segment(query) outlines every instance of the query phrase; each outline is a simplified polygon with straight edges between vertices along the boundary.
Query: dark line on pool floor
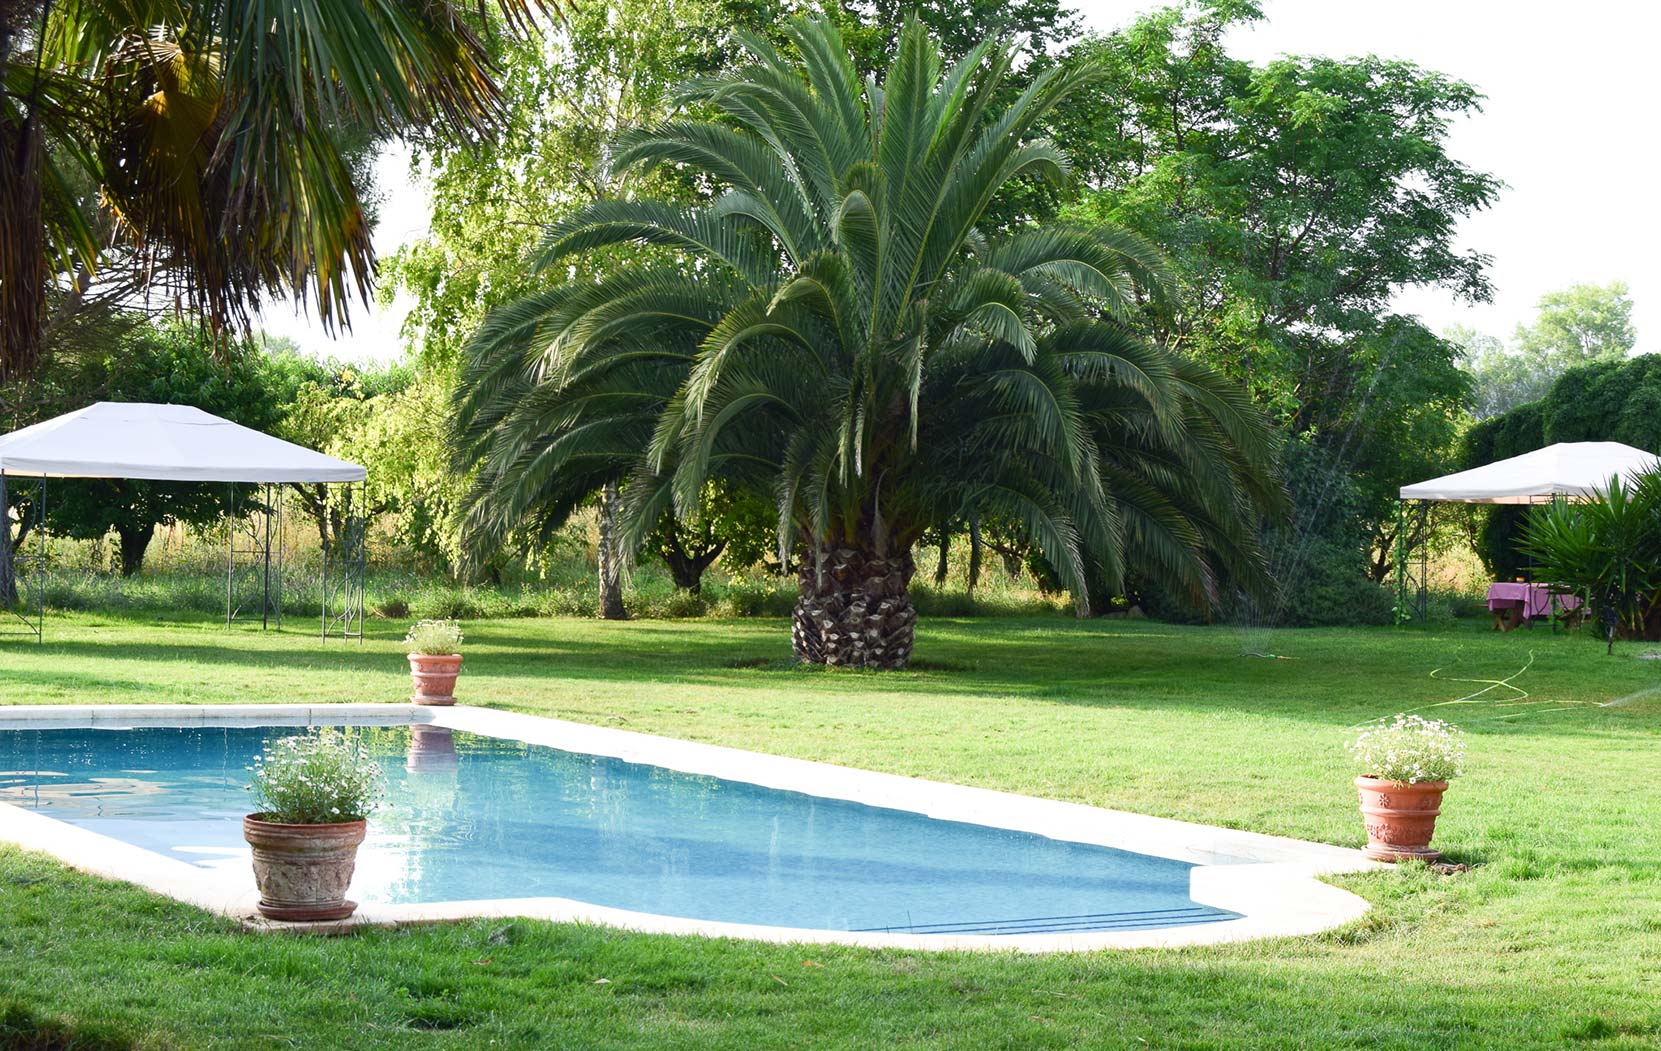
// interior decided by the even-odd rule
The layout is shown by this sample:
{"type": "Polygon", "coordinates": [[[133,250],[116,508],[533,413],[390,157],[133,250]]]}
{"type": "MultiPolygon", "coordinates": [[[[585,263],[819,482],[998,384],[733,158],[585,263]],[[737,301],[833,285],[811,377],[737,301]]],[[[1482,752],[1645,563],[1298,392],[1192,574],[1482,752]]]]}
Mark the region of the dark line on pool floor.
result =
{"type": "Polygon", "coordinates": [[[1088,915],[999,920],[985,920],[864,928],[857,929],[855,933],[978,934],[1062,933],[1133,929],[1166,926],[1181,926],[1238,919],[1239,915],[1202,906],[1186,908],[1107,913],[1088,915]]]}

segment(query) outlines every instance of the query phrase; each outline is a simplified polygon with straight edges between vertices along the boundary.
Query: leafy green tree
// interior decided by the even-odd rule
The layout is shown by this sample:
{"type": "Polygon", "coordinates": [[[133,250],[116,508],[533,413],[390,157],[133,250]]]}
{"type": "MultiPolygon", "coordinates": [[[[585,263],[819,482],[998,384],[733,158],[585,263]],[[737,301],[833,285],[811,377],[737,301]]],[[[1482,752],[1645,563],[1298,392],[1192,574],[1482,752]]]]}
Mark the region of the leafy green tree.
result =
{"type": "Polygon", "coordinates": [[[698,513],[685,521],[671,511],[663,515],[657,527],[644,539],[644,549],[658,557],[669,570],[676,587],[695,594],[700,593],[703,573],[720,558],[729,567],[747,567],[763,561],[770,550],[773,533],[773,512],[769,504],[755,495],[712,481],[699,499],[698,513]]]}
{"type": "Polygon", "coordinates": [[[1471,417],[1480,421],[1506,411],[1539,395],[1534,389],[1536,380],[1529,366],[1518,356],[1508,353],[1503,340],[1465,325],[1453,325],[1443,332],[1443,337],[1459,349],[1461,367],[1471,376],[1471,395],[1468,407],[1471,417]]]}
{"type": "MultiPolygon", "coordinates": [[[[1448,154],[1448,124],[1477,110],[1481,98],[1473,87],[1406,62],[1376,58],[1283,57],[1260,65],[1229,55],[1225,34],[1262,17],[1251,0],[1211,0],[1155,10],[1119,32],[1082,41],[1065,61],[1099,63],[1108,71],[1094,89],[1055,114],[1051,130],[1086,187],[1080,201],[1062,212],[1073,221],[1118,223],[1170,248],[1179,290],[1172,311],[1146,316],[1151,338],[1225,370],[1243,383],[1294,439],[1315,441],[1331,469],[1352,476],[1364,505],[1359,533],[1346,542],[1386,554],[1372,566],[1379,578],[1387,574],[1395,488],[1447,467],[1468,382],[1457,367],[1457,349],[1412,318],[1392,315],[1390,301],[1404,288],[1434,284],[1472,301],[1489,297],[1485,256],[1455,247],[1458,220],[1492,203],[1500,184],[1448,154]]],[[[1319,507],[1333,487],[1313,474],[1294,489],[1295,521],[1339,521],[1319,507]]]]}
{"type": "Polygon", "coordinates": [[[1461,328],[1449,331],[1448,338],[1463,347],[1466,367],[1474,379],[1473,415],[1481,420],[1541,397],[1567,370],[1587,362],[1621,360],[1630,354],[1637,344],[1628,285],[1617,280],[1606,285],[1582,283],[1540,297],[1535,322],[1517,326],[1510,348],[1495,338],[1461,328]]]}
{"type": "MultiPolygon", "coordinates": [[[[1661,355],[1646,354],[1627,358],[1608,357],[1568,369],[1538,398],[1476,423],[1464,436],[1461,449],[1461,468],[1470,469],[1562,442],[1614,441],[1652,452],[1661,452],[1661,355]]],[[[1526,515],[1523,508],[1495,507],[1477,513],[1472,544],[1488,571],[1500,580],[1522,575],[1529,565],[1519,542],[1526,515]]]]}
{"type": "Polygon", "coordinates": [[[1632,351],[1636,343],[1629,286],[1622,280],[1603,285],[1580,283],[1540,297],[1535,323],[1518,327],[1514,340],[1517,352],[1523,356],[1559,367],[1560,371],[1590,361],[1623,358],[1632,351]]]}
{"type": "Polygon", "coordinates": [[[746,4],[724,0],[618,0],[614,3],[573,6],[558,29],[542,37],[500,40],[503,98],[499,130],[488,152],[439,138],[416,143],[417,163],[428,171],[433,200],[429,235],[397,252],[386,266],[383,296],[406,290],[416,300],[404,331],[424,369],[447,378],[454,373],[462,346],[491,309],[547,285],[548,278],[525,267],[546,224],[598,198],[635,191],[694,199],[698,190],[673,173],[647,181],[620,182],[607,177],[605,146],[624,129],[660,120],[670,112],[672,85],[720,67],[719,45],[733,19],[745,17],[746,4]]]}
{"type": "MultiPolygon", "coordinates": [[[[955,62],[989,38],[1018,40],[1029,57],[1042,58],[1072,40],[1078,32],[1079,14],[1057,0],[842,0],[832,8],[856,68],[861,75],[878,74],[889,67],[898,46],[899,30],[910,16],[925,26],[945,62],[955,62]]],[[[1024,87],[1032,77],[1012,70],[1011,82],[1024,87]]]]}
{"type": "MultiPolygon", "coordinates": [[[[362,367],[312,360],[291,353],[268,358],[266,365],[285,411],[275,433],[293,442],[344,459],[365,463],[370,471],[365,487],[366,506],[357,509],[370,521],[390,510],[399,509],[393,494],[398,474],[394,466],[407,459],[407,449],[399,448],[371,458],[368,453],[384,453],[367,439],[369,434],[380,432],[403,409],[400,396],[414,381],[413,371],[403,366],[362,367]]],[[[343,542],[347,511],[336,486],[299,482],[288,487],[288,493],[315,525],[324,548],[334,548],[343,542]]]]}
{"type": "MultiPolygon", "coordinates": [[[[353,152],[365,139],[441,127],[475,138],[488,129],[501,104],[493,64],[468,8],[438,0],[353,0],[325,5],[244,0],[21,0],[0,4],[0,381],[25,374],[39,355],[45,306],[56,298],[73,303],[95,278],[112,245],[137,259],[140,270],[216,328],[242,324],[265,296],[303,295],[329,323],[345,322],[350,293],[366,294],[375,266],[353,152]]],[[[519,26],[554,6],[545,0],[497,0],[505,22],[519,26]]]]}
{"type": "Polygon", "coordinates": [[[468,488],[468,479],[451,470],[448,444],[451,426],[450,387],[429,377],[418,378],[402,390],[375,396],[366,422],[337,447],[370,467],[367,498],[395,516],[392,536],[397,549],[414,554],[422,565],[455,576],[461,571],[460,546],[457,512],[468,488]]]}
{"type": "MultiPolygon", "coordinates": [[[[198,325],[172,321],[142,326],[102,358],[82,365],[75,374],[59,381],[75,394],[76,407],[98,400],[187,404],[255,429],[269,432],[277,423],[281,412],[260,358],[244,353],[223,364],[215,359],[213,344],[198,325]]],[[[56,533],[80,539],[100,539],[114,531],[118,540],[120,570],[124,576],[139,572],[156,526],[181,522],[197,525],[212,524],[253,497],[249,487],[107,479],[53,481],[46,505],[46,526],[56,533]]]]}
{"type": "MultiPolygon", "coordinates": [[[[492,151],[470,151],[440,140],[419,145],[418,155],[431,174],[434,201],[430,235],[396,254],[387,268],[386,295],[400,288],[413,294],[416,304],[405,327],[427,382],[447,390],[453,384],[461,347],[491,309],[542,289],[561,276],[535,272],[525,264],[547,225],[598,198],[645,193],[690,203],[708,194],[692,177],[672,171],[615,178],[607,169],[605,147],[624,129],[661,120],[673,109],[672,87],[679,82],[716,71],[728,61],[722,45],[733,25],[772,24],[773,7],[741,0],[619,0],[615,3],[573,6],[557,31],[543,38],[502,41],[505,98],[500,132],[492,151]]],[[[700,541],[704,527],[682,528],[670,521],[653,549],[688,572],[710,550],[700,541]]],[[[610,615],[622,615],[620,553],[600,544],[602,607],[610,615]]],[[[631,245],[586,260],[588,266],[622,266],[646,253],[631,245]]],[[[617,504],[597,481],[595,501],[608,541],[614,531],[608,518],[617,504]]],[[[442,536],[444,549],[453,552],[454,529],[434,521],[422,545],[442,536]]],[[[531,546],[548,539],[529,529],[518,538],[531,546]]],[[[436,502],[449,507],[448,494],[436,502]]]]}
{"type": "Polygon", "coordinates": [[[740,34],[751,64],[689,86],[692,98],[719,111],[717,120],[674,120],[622,137],[615,158],[622,170],[690,169],[718,190],[710,204],[692,206],[647,199],[598,202],[552,226],[537,264],[540,272],[584,275],[496,310],[470,344],[459,404],[458,461],[479,472],[468,513],[469,541],[486,551],[522,524],[555,527],[598,484],[628,474],[622,519],[628,537],[643,538],[671,507],[690,517],[711,480],[775,494],[780,551],[801,557],[793,646],[806,662],[903,667],[913,647],[912,548],[929,528],[972,515],[1016,520],[1081,601],[1091,569],[1115,583],[1129,561],[1202,594],[1225,564],[1244,580],[1256,571],[1255,514],[1274,499],[1271,434],[1237,388],[1207,368],[1136,340],[1121,320],[1164,286],[1164,261],[1142,241],[1106,226],[1037,226],[992,239],[977,224],[1002,189],[1027,172],[1060,176],[1066,157],[1036,134],[1044,119],[1100,75],[1089,65],[1045,71],[1007,108],[994,104],[1014,61],[1010,48],[986,42],[946,70],[921,24],[908,22],[885,80],[861,83],[833,22],[799,18],[787,26],[796,61],[756,34],[740,34]],[[588,271],[583,253],[643,243],[674,251],[627,267],[588,271]]]}

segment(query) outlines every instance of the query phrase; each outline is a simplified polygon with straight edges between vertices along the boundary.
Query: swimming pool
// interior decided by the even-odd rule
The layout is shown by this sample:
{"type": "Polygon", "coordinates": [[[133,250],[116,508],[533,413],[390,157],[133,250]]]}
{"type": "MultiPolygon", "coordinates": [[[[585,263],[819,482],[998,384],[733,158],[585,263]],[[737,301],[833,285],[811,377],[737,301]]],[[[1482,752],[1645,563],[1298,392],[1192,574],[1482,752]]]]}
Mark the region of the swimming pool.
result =
{"type": "MultiPolygon", "coordinates": [[[[834,930],[1006,934],[1160,927],[1234,919],[1234,913],[1195,903],[1189,896],[1191,863],[748,784],[432,726],[401,726],[359,730],[389,777],[388,807],[371,820],[352,894],[361,902],[390,904],[555,896],[621,909],[725,922],[834,930]]],[[[0,730],[0,799],[128,843],[198,865],[247,864],[241,829],[250,764],[267,741],[300,728],[204,727],[0,730]]]]}
{"type": "MultiPolygon", "coordinates": [[[[1275,867],[1287,841],[1213,829],[1210,844],[1153,842],[1147,853],[1113,843],[1086,819],[1061,835],[1018,805],[1070,806],[475,708],[424,711],[400,706],[352,706],[375,715],[317,709],[172,714],[155,709],[87,714],[85,726],[13,717],[0,732],[0,800],[8,811],[143,852],[136,867],[197,888],[218,887],[225,901],[252,885],[240,830],[252,760],[266,742],[312,723],[380,723],[361,730],[389,777],[389,806],[372,820],[351,893],[371,921],[482,913],[587,917],[655,929],[813,937],[883,944],[1057,945],[1147,936],[1150,944],[1204,939],[1194,928],[1254,928],[1252,917],[1203,875],[1275,867]]],[[[1337,848],[1301,843],[1332,871],[1363,866],[1337,848]]],[[[1084,816],[1114,813],[1072,806],[1084,816]]]]}

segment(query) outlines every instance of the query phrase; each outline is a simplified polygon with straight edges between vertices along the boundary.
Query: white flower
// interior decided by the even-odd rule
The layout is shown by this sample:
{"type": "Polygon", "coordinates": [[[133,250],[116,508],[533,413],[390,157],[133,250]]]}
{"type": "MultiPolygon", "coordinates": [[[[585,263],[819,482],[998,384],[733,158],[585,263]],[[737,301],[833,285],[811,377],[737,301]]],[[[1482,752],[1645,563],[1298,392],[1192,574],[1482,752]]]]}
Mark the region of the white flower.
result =
{"type": "Polygon", "coordinates": [[[1444,780],[1463,773],[1464,739],[1462,732],[1447,723],[1403,712],[1389,721],[1381,720],[1361,730],[1347,746],[1362,773],[1385,780],[1409,783],[1444,780]]]}

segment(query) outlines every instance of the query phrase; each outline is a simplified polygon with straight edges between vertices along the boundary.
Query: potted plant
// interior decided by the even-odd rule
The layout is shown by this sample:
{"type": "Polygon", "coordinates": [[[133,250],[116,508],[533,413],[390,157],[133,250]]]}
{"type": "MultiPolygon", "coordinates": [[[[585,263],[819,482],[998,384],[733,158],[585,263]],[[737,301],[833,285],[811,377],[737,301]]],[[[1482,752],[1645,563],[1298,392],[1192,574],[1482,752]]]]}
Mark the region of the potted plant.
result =
{"type": "Polygon", "coordinates": [[[406,637],[406,642],[414,690],[411,699],[417,705],[451,705],[455,703],[453,692],[463,658],[460,649],[463,637],[459,624],[451,620],[422,620],[411,627],[406,637]]]}
{"type": "Polygon", "coordinates": [[[324,728],[270,743],[255,763],[251,790],[256,810],[243,819],[244,836],[252,848],[254,874],[260,894],[258,911],[267,918],[292,921],[343,920],[356,910],[356,903],[344,898],[354,871],[357,851],[365,836],[368,815],[378,808],[385,792],[382,771],[359,738],[334,728],[324,728]]]}
{"type": "Polygon", "coordinates": [[[1389,720],[1381,720],[1361,730],[1349,748],[1361,772],[1355,779],[1368,840],[1366,855],[1376,860],[1392,862],[1409,858],[1433,860],[1441,854],[1429,846],[1448,780],[1460,774],[1464,755],[1463,733],[1447,723],[1410,714],[1400,714],[1389,720]]]}

